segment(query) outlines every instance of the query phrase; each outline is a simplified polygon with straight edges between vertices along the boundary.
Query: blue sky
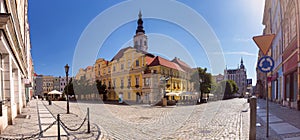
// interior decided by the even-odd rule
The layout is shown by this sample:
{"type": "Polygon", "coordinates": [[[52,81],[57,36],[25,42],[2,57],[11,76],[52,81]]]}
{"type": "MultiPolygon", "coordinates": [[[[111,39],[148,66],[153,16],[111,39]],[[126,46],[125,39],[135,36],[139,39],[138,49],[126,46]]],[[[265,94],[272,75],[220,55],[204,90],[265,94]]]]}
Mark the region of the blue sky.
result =
{"type": "Polygon", "coordinates": [[[81,53],[80,47],[85,51],[90,51],[89,55],[85,55],[79,59],[89,58],[94,61],[97,57],[102,57],[110,59],[123,47],[132,46],[132,38],[135,34],[138,11],[141,10],[143,15],[144,27],[149,40],[149,52],[172,59],[176,56],[193,66],[207,67],[214,74],[220,73],[223,74],[223,67],[217,70],[213,59],[224,59],[227,69],[236,68],[240,62],[241,57],[243,58],[247,71],[248,78],[256,79],[255,71],[257,58],[258,49],[252,40],[252,36],[261,35],[263,29],[262,20],[264,0],[228,0],[224,1],[216,0],[203,1],[195,0],[180,0],[174,3],[185,6],[189,11],[197,13],[200,17],[193,15],[193,13],[182,13],[182,10],[177,10],[171,5],[166,5],[167,1],[162,2],[157,6],[154,0],[151,4],[142,5],[143,1],[125,1],[116,0],[112,1],[104,0],[91,0],[87,1],[77,0],[52,0],[50,1],[29,1],[29,18],[31,34],[32,53],[34,64],[35,72],[39,74],[59,76],[64,76],[64,65],[68,63],[72,68],[71,75],[75,75],[79,67],[85,67],[93,64],[89,61],[77,62],[77,53],[81,53]],[[214,57],[207,51],[215,46],[204,45],[205,41],[210,42],[217,42],[225,58],[219,58],[214,57]],[[118,27],[111,30],[107,38],[102,37],[106,29],[120,19],[127,16],[134,19],[122,23],[118,23],[118,27]],[[208,27],[197,24],[197,19],[204,21],[214,33],[217,39],[204,38],[208,33],[204,30],[208,27]],[[99,31],[90,36],[91,40],[104,40],[101,45],[92,44],[90,40],[82,43],[88,30],[99,31]],[[201,42],[194,35],[194,31],[202,35],[201,42]],[[159,11],[159,6],[167,8],[157,17],[159,11]],[[116,13],[109,17],[105,17],[105,12],[109,14],[110,10],[116,13]],[[177,22],[171,22],[172,18],[177,18],[184,25],[177,22]],[[95,53],[93,47],[99,48],[95,53]]]}

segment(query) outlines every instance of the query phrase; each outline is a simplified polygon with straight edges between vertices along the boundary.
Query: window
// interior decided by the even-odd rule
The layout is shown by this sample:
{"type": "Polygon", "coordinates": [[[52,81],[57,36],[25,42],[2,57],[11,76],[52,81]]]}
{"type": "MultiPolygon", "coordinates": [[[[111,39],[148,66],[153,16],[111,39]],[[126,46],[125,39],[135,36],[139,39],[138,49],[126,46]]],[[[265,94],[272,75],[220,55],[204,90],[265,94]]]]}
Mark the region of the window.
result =
{"type": "Polygon", "coordinates": [[[148,78],[144,78],[144,86],[149,86],[150,84],[150,79],[148,78]]]}
{"type": "Polygon", "coordinates": [[[144,40],[144,45],[147,46],[147,42],[145,41],[144,40]]]}
{"type": "Polygon", "coordinates": [[[121,79],[121,87],[123,90],[124,86],[124,79],[121,79]]]}
{"type": "Polygon", "coordinates": [[[113,85],[115,88],[116,84],[116,79],[113,79],[113,85]]]}
{"type": "Polygon", "coordinates": [[[114,65],[113,67],[113,71],[115,72],[116,71],[116,67],[114,65]]]}
{"type": "Polygon", "coordinates": [[[129,59],[127,63],[127,68],[130,68],[131,66],[131,61],[129,59]]]}
{"type": "Polygon", "coordinates": [[[108,84],[109,86],[110,88],[111,86],[111,82],[110,80],[108,84]]]}
{"type": "Polygon", "coordinates": [[[130,100],[131,99],[131,95],[129,91],[128,93],[128,99],[130,100]]]}
{"type": "Polygon", "coordinates": [[[138,68],[139,64],[139,60],[136,60],[136,65],[138,68]]]}
{"type": "Polygon", "coordinates": [[[129,76],[128,79],[127,88],[130,88],[131,84],[131,78],[129,76]]]}
{"type": "Polygon", "coordinates": [[[136,76],[135,78],[136,82],[136,85],[139,85],[139,76],[136,76]]]}
{"type": "Polygon", "coordinates": [[[121,64],[121,70],[125,69],[124,68],[124,64],[121,64]]]}
{"type": "Polygon", "coordinates": [[[290,27],[291,27],[290,30],[290,40],[294,38],[296,35],[296,30],[297,32],[296,25],[296,15],[295,11],[296,12],[294,7],[291,13],[291,17],[290,21],[291,19],[290,24],[291,24],[290,27]]]}

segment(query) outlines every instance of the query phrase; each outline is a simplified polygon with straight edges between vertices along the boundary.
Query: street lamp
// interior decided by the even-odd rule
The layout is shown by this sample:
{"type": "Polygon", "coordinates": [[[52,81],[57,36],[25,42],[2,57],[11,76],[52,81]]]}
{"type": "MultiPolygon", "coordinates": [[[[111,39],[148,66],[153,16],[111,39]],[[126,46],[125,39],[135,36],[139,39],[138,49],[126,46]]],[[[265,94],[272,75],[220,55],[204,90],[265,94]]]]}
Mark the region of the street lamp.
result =
{"type": "Polygon", "coordinates": [[[67,88],[66,88],[67,102],[67,114],[69,114],[69,101],[68,88],[68,77],[69,67],[67,63],[66,66],[63,68],[65,68],[66,76],[66,81],[67,85],[66,83],[67,88]]]}

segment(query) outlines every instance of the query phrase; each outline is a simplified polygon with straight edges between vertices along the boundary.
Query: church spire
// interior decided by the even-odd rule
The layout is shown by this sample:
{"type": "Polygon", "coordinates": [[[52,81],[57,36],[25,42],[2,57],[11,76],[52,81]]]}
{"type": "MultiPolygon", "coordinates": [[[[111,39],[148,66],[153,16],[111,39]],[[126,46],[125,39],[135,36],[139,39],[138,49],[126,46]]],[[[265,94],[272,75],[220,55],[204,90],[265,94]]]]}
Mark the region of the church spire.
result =
{"type": "Polygon", "coordinates": [[[241,63],[240,61],[241,65],[240,63],[240,69],[245,69],[245,67],[243,63],[243,58],[241,58],[241,63]]]}
{"type": "Polygon", "coordinates": [[[243,58],[241,56],[241,64],[243,64],[243,58]]]}
{"type": "Polygon", "coordinates": [[[138,26],[137,27],[136,34],[141,33],[145,34],[145,31],[143,29],[143,23],[141,10],[140,9],[138,16],[139,18],[137,22],[138,26]]]}

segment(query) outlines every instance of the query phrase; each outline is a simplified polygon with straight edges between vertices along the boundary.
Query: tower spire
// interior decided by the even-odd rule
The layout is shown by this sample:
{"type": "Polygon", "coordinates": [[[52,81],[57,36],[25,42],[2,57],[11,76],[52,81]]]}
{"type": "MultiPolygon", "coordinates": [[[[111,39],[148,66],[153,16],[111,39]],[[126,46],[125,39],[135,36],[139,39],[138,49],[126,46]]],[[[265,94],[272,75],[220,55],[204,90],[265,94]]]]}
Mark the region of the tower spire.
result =
{"type": "Polygon", "coordinates": [[[240,61],[241,65],[240,63],[240,69],[245,69],[245,67],[243,63],[243,58],[241,56],[241,63],[240,61]]]}
{"type": "Polygon", "coordinates": [[[136,34],[141,33],[145,34],[145,31],[143,29],[143,23],[141,10],[140,9],[138,16],[139,18],[137,22],[138,26],[137,27],[136,34]]]}
{"type": "Polygon", "coordinates": [[[241,64],[243,64],[243,58],[241,56],[241,64]]]}
{"type": "Polygon", "coordinates": [[[140,9],[138,16],[137,24],[138,24],[136,31],[136,34],[134,36],[134,48],[138,50],[140,50],[146,52],[147,52],[148,46],[147,42],[148,44],[147,36],[145,34],[145,32],[143,28],[143,23],[141,10],[140,9]]]}
{"type": "Polygon", "coordinates": [[[142,18],[142,14],[140,9],[139,13],[140,14],[138,15],[140,20],[142,18]]]}

